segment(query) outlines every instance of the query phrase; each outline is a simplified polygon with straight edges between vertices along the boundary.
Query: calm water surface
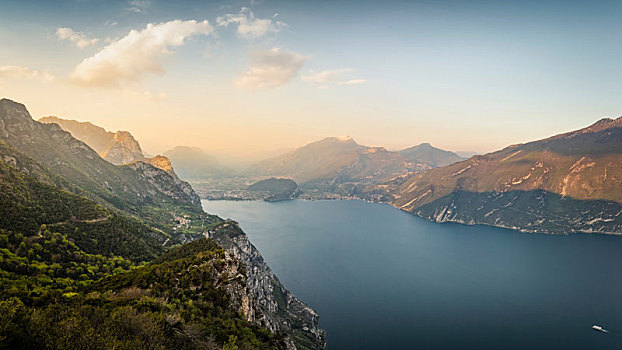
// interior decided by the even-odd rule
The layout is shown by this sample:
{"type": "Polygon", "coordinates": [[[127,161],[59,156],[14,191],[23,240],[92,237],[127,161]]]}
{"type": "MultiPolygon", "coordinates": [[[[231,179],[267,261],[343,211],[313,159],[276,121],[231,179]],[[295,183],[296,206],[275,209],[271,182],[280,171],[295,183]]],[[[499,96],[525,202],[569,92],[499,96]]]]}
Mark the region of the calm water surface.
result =
{"type": "Polygon", "coordinates": [[[203,201],[205,211],[238,221],[283,284],[320,314],[320,326],[326,330],[329,350],[346,349],[622,349],[622,238],[602,235],[579,235],[561,236],[525,234],[497,228],[431,223],[388,206],[356,201],[308,201],[295,200],[275,203],[257,202],[203,201]],[[592,331],[593,323],[611,330],[610,334],[592,331]]]}

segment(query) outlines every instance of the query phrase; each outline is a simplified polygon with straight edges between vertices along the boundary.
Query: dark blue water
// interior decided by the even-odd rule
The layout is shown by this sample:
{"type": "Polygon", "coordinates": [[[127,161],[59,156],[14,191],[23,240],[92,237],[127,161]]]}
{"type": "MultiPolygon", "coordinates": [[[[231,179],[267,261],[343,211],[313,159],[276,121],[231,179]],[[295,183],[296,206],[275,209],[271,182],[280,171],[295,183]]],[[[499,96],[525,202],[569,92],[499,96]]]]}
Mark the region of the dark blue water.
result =
{"type": "Polygon", "coordinates": [[[203,201],[203,205],[208,212],[237,220],[285,286],[320,313],[320,326],[327,330],[328,349],[622,349],[622,335],[607,334],[591,330],[592,324],[599,324],[615,333],[622,333],[622,237],[599,235],[576,235],[564,236],[525,234],[497,228],[431,223],[388,206],[356,201],[305,201],[295,200],[275,203],[254,202],[203,201]]]}

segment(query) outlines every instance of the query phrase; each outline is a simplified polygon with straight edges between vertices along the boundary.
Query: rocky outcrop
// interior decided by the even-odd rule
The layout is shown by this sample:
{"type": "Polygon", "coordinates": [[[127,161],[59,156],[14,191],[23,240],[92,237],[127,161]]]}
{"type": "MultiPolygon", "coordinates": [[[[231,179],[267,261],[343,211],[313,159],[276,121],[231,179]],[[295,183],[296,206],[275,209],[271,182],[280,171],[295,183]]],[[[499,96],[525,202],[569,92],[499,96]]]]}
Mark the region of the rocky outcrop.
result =
{"type": "MultiPolygon", "coordinates": [[[[64,130],[57,123],[47,124],[34,121],[24,105],[7,99],[1,99],[0,104],[0,139],[37,161],[72,185],[63,188],[89,198],[99,203],[114,207],[134,214],[161,205],[174,206],[191,204],[197,214],[201,209],[200,201],[189,184],[174,179],[171,175],[148,164],[129,166],[116,166],[102,159],[96,151],[64,130]]],[[[167,220],[162,216],[162,221],[167,220]]]]}
{"type": "Polygon", "coordinates": [[[226,221],[208,231],[204,234],[213,239],[236,258],[240,260],[246,268],[247,274],[246,284],[252,293],[252,307],[253,311],[246,314],[250,321],[269,329],[273,332],[279,331],[288,335],[297,349],[322,349],[326,346],[324,331],[318,328],[318,315],[315,311],[298,299],[284,287],[265,262],[258,251],[250,242],[237,223],[233,221],[226,221]]]}
{"type": "Polygon", "coordinates": [[[152,186],[148,189],[148,193],[152,195],[157,195],[159,192],[164,194],[171,198],[186,202],[190,202],[197,207],[201,207],[201,203],[199,197],[188,183],[180,180],[169,173],[150,164],[142,161],[137,161],[126,166],[136,171],[139,175],[141,177],[149,182],[152,186]]]}
{"type": "Polygon", "coordinates": [[[274,332],[280,332],[287,336],[286,344],[289,349],[320,349],[324,347],[324,333],[317,328],[318,317],[316,313],[286,290],[236,223],[226,222],[202,211],[200,200],[189,185],[175,176],[167,159],[155,157],[152,161],[170,171],[170,173],[142,160],[118,167],[104,160],[90,147],[75,138],[56,124],[43,124],[33,120],[24,105],[3,98],[0,102],[0,158],[8,164],[49,184],[91,199],[106,206],[140,219],[140,225],[149,225],[150,232],[170,237],[160,245],[183,243],[201,237],[203,222],[211,229],[207,233],[227,251],[227,274],[219,276],[232,299],[232,305],[251,321],[274,332]],[[181,232],[172,228],[170,223],[174,214],[182,220],[193,222],[181,232]]]}
{"type": "Polygon", "coordinates": [[[155,157],[149,158],[144,159],[144,161],[154,166],[155,167],[165,171],[170,175],[177,181],[181,181],[175,172],[171,163],[170,159],[165,156],[160,155],[156,155],[155,157]]]}
{"type": "Polygon", "coordinates": [[[116,165],[121,165],[145,159],[143,152],[137,140],[128,131],[122,131],[110,132],[89,122],[81,122],[54,117],[46,117],[39,119],[39,122],[50,124],[57,124],[64,130],[72,134],[72,136],[90,146],[104,159],[116,165]]]}
{"type": "Polygon", "coordinates": [[[100,153],[101,157],[114,164],[119,165],[126,164],[137,160],[141,160],[145,158],[139,144],[133,136],[128,131],[118,131],[114,133],[112,141],[109,147],[100,153]]]}

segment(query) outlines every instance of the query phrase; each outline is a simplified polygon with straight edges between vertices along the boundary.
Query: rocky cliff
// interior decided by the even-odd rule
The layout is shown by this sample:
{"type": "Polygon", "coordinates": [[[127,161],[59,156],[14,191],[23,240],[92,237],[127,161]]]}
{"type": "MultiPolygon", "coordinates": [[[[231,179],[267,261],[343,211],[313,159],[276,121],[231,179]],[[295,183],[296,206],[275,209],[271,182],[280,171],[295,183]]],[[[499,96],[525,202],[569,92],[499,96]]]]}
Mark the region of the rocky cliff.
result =
{"type": "Polygon", "coordinates": [[[326,344],[323,330],[318,328],[318,314],[288,291],[284,287],[265,262],[258,251],[250,242],[237,223],[233,221],[224,221],[204,234],[218,243],[246,266],[247,275],[246,284],[252,292],[252,303],[254,311],[247,314],[249,320],[269,329],[274,332],[279,331],[289,335],[293,343],[299,349],[323,349],[326,344]]]}
{"type": "Polygon", "coordinates": [[[27,156],[33,159],[48,169],[63,181],[57,181],[56,185],[62,185],[64,189],[89,198],[108,207],[118,209],[130,214],[140,216],[147,215],[159,228],[168,230],[173,228],[171,220],[175,211],[179,214],[185,213],[200,221],[204,214],[200,205],[200,200],[188,184],[180,181],[165,171],[144,162],[120,166],[115,165],[102,159],[97,152],[62,129],[56,124],[44,124],[33,120],[24,105],[3,98],[0,102],[0,138],[27,156]]]}
{"type": "MultiPolygon", "coordinates": [[[[128,247],[127,257],[134,257],[136,249],[144,239],[150,239],[142,256],[154,256],[153,251],[159,251],[172,244],[201,240],[203,235],[210,236],[228,252],[224,264],[232,269],[213,280],[229,282],[216,286],[227,289],[233,307],[245,314],[248,320],[273,332],[280,332],[273,337],[286,336],[285,344],[288,349],[322,349],[324,345],[323,332],[317,328],[317,314],[286,290],[269,268],[238,225],[204,213],[198,198],[190,186],[172,174],[141,160],[121,166],[114,165],[104,160],[91,148],[54,124],[45,124],[33,121],[24,105],[3,98],[0,102],[0,159],[10,169],[16,169],[55,189],[54,193],[73,192],[99,210],[104,210],[90,199],[106,207],[114,218],[122,218],[113,222],[104,215],[94,214],[75,225],[97,225],[98,236],[85,238],[78,230],[68,229],[68,233],[86,241],[94,254],[107,253],[97,250],[102,244],[116,254],[119,249],[128,247]],[[239,276],[242,283],[226,279],[239,276]],[[210,227],[206,234],[204,227],[210,227]],[[138,233],[148,238],[139,237],[138,233]]],[[[178,282],[165,278],[162,292],[164,296],[174,291],[176,295],[196,294],[198,286],[190,285],[188,293],[180,293],[178,282]]],[[[2,210],[29,209],[37,220],[48,220],[48,215],[41,215],[35,204],[24,206],[0,206],[2,210]]],[[[132,286],[144,280],[125,277],[118,277],[132,286]]],[[[183,270],[178,273],[179,278],[192,279],[196,277],[188,271],[183,270]]],[[[161,158],[155,160],[164,168],[170,168],[170,164],[161,158]]],[[[49,202],[63,209],[67,203],[58,200],[49,202]]],[[[40,227],[41,222],[34,220],[34,231],[40,227]]],[[[72,222],[78,220],[75,214],[68,214],[72,222]]],[[[86,205],[75,205],[79,209],[85,211],[86,205]]],[[[21,225],[20,220],[10,220],[16,225],[21,225]]],[[[221,328],[217,332],[226,333],[229,329],[221,328]]],[[[59,210],[45,206],[53,213],[59,210]]],[[[150,282],[140,288],[149,289],[150,282]]],[[[13,217],[23,218],[22,212],[13,217]]],[[[64,218],[59,224],[66,225],[64,218]]],[[[170,273],[167,264],[165,272],[170,273]]],[[[223,302],[223,298],[213,302],[223,302]]]]}
{"type": "Polygon", "coordinates": [[[81,122],[54,117],[44,117],[39,119],[39,122],[49,124],[57,124],[64,130],[68,132],[75,138],[85,143],[98,153],[105,160],[116,165],[122,165],[140,161],[148,163],[167,172],[178,181],[180,181],[172,166],[170,161],[167,157],[160,155],[150,158],[145,157],[138,141],[127,131],[122,131],[110,132],[89,122],[81,122]]]}
{"type": "Polygon", "coordinates": [[[143,152],[139,144],[133,136],[128,131],[122,131],[110,132],[89,122],[81,122],[54,117],[46,117],[39,119],[39,122],[46,123],[53,123],[58,125],[64,130],[72,134],[72,136],[90,146],[106,160],[117,165],[121,165],[144,159],[143,152]]]}

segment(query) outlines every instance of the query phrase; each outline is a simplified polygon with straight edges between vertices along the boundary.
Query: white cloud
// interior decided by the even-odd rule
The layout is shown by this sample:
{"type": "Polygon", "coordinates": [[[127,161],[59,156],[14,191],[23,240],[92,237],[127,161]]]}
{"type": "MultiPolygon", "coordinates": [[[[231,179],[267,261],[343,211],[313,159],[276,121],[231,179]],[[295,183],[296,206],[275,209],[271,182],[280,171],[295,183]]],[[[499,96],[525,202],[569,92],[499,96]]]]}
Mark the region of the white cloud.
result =
{"type": "Polygon", "coordinates": [[[307,57],[294,52],[283,51],[278,48],[271,49],[256,52],[251,55],[251,62],[250,69],[235,80],[236,86],[250,90],[257,90],[265,88],[275,88],[284,85],[294,78],[302,67],[307,57]]]}
{"type": "Polygon", "coordinates": [[[312,71],[307,75],[301,77],[302,80],[307,82],[320,84],[327,83],[334,83],[338,81],[341,76],[345,73],[352,71],[352,69],[346,68],[345,69],[325,70],[320,72],[316,72],[312,71]]]}
{"type": "Polygon", "coordinates": [[[237,32],[239,36],[249,39],[254,39],[265,35],[269,33],[275,33],[281,30],[281,29],[287,25],[283,22],[270,19],[260,19],[255,17],[252,11],[247,8],[243,7],[239,14],[227,14],[217,18],[217,25],[226,27],[230,24],[237,24],[237,32]]]}
{"type": "Polygon", "coordinates": [[[342,81],[344,82],[339,82],[338,85],[358,85],[366,83],[368,81],[365,79],[351,79],[353,80],[342,81]]]}
{"type": "Polygon", "coordinates": [[[35,70],[27,67],[22,66],[8,65],[0,66],[0,80],[9,79],[20,79],[33,80],[50,81],[54,79],[54,76],[48,72],[35,70]]]}
{"type": "Polygon", "coordinates": [[[116,86],[123,82],[138,81],[145,75],[149,73],[164,73],[160,62],[162,57],[173,53],[170,49],[174,47],[182,46],[187,38],[198,35],[207,35],[213,32],[213,28],[207,20],[200,22],[193,20],[183,21],[177,20],[156,24],[148,24],[144,30],[132,30],[125,37],[115,40],[91,57],[85,59],[77,65],[71,74],[71,79],[75,82],[86,85],[97,86],[116,86]]]}
{"type": "Polygon", "coordinates": [[[56,28],[56,35],[59,40],[67,40],[75,44],[78,48],[83,48],[90,45],[96,44],[100,40],[96,38],[90,38],[85,34],[80,32],[76,32],[70,28],[66,27],[56,28]]]}

